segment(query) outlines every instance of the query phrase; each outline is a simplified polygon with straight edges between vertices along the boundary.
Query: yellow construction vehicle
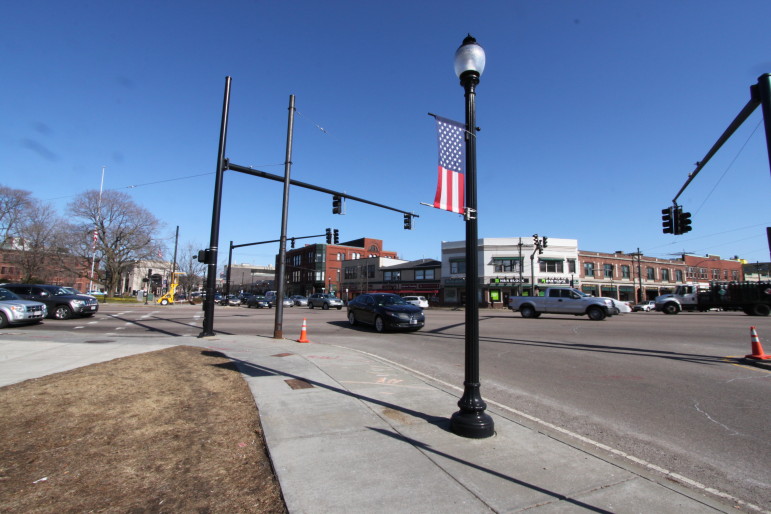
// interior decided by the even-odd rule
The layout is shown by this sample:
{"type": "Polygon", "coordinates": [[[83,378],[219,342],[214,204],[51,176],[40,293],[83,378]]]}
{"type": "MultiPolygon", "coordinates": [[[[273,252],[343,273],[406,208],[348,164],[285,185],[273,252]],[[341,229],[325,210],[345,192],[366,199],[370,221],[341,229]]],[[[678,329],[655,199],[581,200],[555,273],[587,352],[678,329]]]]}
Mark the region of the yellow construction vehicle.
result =
{"type": "Polygon", "coordinates": [[[179,284],[178,281],[178,275],[184,275],[184,272],[174,272],[172,282],[166,294],[159,297],[156,301],[157,304],[164,305],[173,304],[174,302],[175,291],[179,284]]]}

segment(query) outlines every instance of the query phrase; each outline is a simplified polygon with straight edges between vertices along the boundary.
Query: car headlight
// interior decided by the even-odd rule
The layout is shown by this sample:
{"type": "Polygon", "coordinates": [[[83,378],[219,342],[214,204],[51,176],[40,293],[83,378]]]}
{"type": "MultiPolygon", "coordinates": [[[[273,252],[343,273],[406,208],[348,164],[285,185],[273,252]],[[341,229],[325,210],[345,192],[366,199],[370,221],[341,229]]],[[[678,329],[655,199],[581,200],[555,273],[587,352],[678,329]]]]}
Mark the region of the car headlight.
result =
{"type": "Polygon", "coordinates": [[[26,313],[26,306],[22,305],[13,305],[9,307],[12,309],[11,310],[19,314],[23,314],[26,313]]]}
{"type": "Polygon", "coordinates": [[[86,303],[85,301],[77,300],[73,300],[71,303],[74,308],[82,308],[86,303]]]}

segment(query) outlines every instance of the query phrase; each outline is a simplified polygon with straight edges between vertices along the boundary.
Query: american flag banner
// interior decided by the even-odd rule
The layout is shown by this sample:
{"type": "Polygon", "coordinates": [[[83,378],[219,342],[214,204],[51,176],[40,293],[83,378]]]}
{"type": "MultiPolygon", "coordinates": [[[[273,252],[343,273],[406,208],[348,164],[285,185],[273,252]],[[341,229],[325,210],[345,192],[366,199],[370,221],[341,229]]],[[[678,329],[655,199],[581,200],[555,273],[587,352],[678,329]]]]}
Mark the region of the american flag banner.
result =
{"type": "Polygon", "coordinates": [[[463,214],[465,209],[465,135],[466,129],[465,124],[436,116],[439,152],[438,167],[438,181],[435,199],[433,206],[437,208],[463,214]]]}

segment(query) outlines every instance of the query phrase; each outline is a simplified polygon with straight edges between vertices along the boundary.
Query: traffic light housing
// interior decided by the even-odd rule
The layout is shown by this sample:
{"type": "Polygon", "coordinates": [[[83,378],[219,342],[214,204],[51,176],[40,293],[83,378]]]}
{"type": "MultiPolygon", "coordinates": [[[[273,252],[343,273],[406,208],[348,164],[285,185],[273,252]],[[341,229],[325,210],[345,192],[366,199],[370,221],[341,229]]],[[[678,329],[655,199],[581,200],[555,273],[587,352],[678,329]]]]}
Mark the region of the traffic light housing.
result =
{"type": "Polygon", "coordinates": [[[334,244],[339,244],[339,231],[338,229],[334,229],[333,232],[333,240],[334,244]]]}
{"type": "Polygon", "coordinates": [[[676,234],[684,234],[692,230],[691,223],[691,213],[687,212],[682,212],[682,208],[678,206],[677,213],[676,234]]]}
{"type": "Polygon", "coordinates": [[[294,249],[295,247],[295,238],[291,238],[291,248],[294,249]]]}
{"type": "Polygon", "coordinates": [[[662,209],[662,232],[664,233],[675,234],[674,217],[674,210],[673,206],[668,208],[662,209]]]}
{"type": "Polygon", "coordinates": [[[536,247],[539,245],[539,241],[538,234],[534,234],[533,237],[533,246],[536,247]]]}
{"type": "Polygon", "coordinates": [[[410,214],[404,214],[404,229],[407,230],[412,230],[412,215],[410,214]]]}
{"type": "Polygon", "coordinates": [[[548,245],[548,238],[545,236],[543,236],[542,239],[542,248],[546,248],[548,245]]]}
{"type": "Polygon", "coordinates": [[[342,197],[338,195],[334,195],[333,198],[333,214],[342,214],[342,197]]]}
{"type": "Polygon", "coordinates": [[[332,242],[332,233],[330,228],[326,228],[326,240],[327,244],[331,244],[332,242]]]}

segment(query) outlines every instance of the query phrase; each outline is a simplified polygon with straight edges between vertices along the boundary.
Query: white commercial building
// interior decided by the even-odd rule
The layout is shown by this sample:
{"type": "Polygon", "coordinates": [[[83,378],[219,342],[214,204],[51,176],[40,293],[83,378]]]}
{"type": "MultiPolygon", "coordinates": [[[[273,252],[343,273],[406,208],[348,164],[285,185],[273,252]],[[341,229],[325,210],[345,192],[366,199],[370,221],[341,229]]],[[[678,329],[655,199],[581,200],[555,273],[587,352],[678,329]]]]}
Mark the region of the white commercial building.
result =
{"type": "MultiPolygon", "coordinates": [[[[507,306],[509,296],[537,294],[539,290],[552,286],[569,287],[578,283],[577,265],[578,259],[578,247],[576,239],[563,239],[547,237],[545,246],[540,250],[534,243],[534,236],[509,238],[479,238],[477,246],[479,268],[478,273],[479,280],[478,289],[480,306],[507,306]]],[[[465,241],[442,242],[442,268],[443,304],[461,304],[465,303],[465,241]]]]}

